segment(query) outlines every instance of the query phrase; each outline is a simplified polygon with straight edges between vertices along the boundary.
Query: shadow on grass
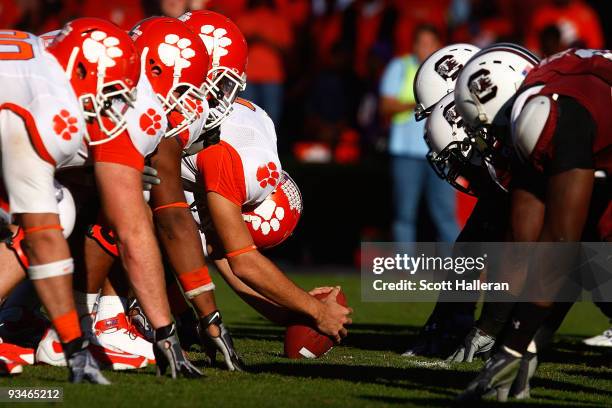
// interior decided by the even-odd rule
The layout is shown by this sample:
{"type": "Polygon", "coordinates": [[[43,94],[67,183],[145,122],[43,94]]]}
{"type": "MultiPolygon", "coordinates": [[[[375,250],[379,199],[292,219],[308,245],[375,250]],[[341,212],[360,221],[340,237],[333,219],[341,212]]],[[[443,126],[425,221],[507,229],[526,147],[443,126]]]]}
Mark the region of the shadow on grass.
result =
{"type": "MultiPolygon", "coordinates": [[[[354,324],[349,327],[349,336],[344,340],[343,344],[347,346],[364,350],[381,351],[392,351],[401,353],[415,340],[420,328],[415,326],[396,325],[384,324],[354,324]]],[[[243,325],[235,324],[230,329],[234,338],[241,339],[282,341],[284,334],[284,327],[269,325],[271,324],[253,324],[243,325]]]]}
{"type": "Polygon", "coordinates": [[[585,345],[580,342],[581,338],[563,336],[552,344],[548,349],[540,353],[540,360],[546,362],[562,364],[586,365],[590,367],[610,367],[612,364],[612,354],[609,350],[602,348],[596,348],[585,345]]]}
{"type": "MultiPolygon", "coordinates": [[[[481,407],[496,406],[513,408],[518,407],[534,406],[533,402],[513,400],[503,403],[492,400],[475,401],[471,401],[467,406],[465,402],[458,402],[454,399],[425,397],[394,397],[370,395],[360,395],[358,398],[374,403],[384,403],[392,405],[405,406],[447,407],[451,406],[456,407],[462,407],[466,406],[473,407],[481,407]]],[[[583,401],[563,401],[574,407],[596,407],[601,406],[598,404],[581,402],[583,401]]],[[[559,407],[559,401],[554,402],[538,400],[537,405],[541,407],[559,407]]]]}

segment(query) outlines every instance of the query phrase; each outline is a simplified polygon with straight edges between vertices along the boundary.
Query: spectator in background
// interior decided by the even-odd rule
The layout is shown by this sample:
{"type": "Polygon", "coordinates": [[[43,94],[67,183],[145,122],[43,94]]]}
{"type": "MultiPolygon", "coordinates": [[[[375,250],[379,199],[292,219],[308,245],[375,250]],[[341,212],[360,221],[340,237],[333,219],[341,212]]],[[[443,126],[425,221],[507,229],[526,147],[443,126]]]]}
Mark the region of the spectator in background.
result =
{"type": "Polygon", "coordinates": [[[160,0],[160,4],[161,14],[168,17],[177,18],[189,10],[190,1],[186,0],[160,0]]]}
{"type": "Polygon", "coordinates": [[[414,116],[415,101],[413,91],[413,82],[420,63],[441,46],[439,32],[431,25],[420,25],[415,30],[413,37],[413,54],[393,59],[389,64],[382,78],[380,91],[381,95],[380,108],[382,115],[391,119],[389,151],[391,155],[391,164],[395,211],[393,227],[394,239],[400,242],[416,242],[416,228],[420,198],[424,193],[427,200],[430,215],[437,229],[439,241],[453,242],[458,234],[458,227],[455,217],[455,192],[446,182],[440,179],[430,167],[426,159],[428,149],[424,139],[424,121],[416,122],[414,116]]]}
{"type": "Polygon", "coordinates": [[[287,56],[293,42],[293,35],[290,24],[284,16],[278,11],[274,0],[249,0],[247,10],[237,18],[236,23],[246,38],[249,48],[247,72],[248,84],[246,89],[242,96],[261,106],[268,114],[276,126],[278,126],[282,111],[283,91],[283,83],[286,75],[285,71],[284,60],[287,56]]]}
{"type": "Polygon", "coordinates": [[[555,25],[561,34],[561,48],[566,48],[577,45],[589,48],[599,49],[604,47],[604,40],[601,25],[597,14],[590,6],[579,0],[553,0],[552,3],[543,5],[534,12],[530,23],[526,33],[526,38],[525,45],[530,49],[543,54],[543,44],[539,41],[542,31],[551,25],[555,25]]]}
{"type": "Polygon", "coordinates": [[[541,55],[544,58],[555,54],[565,49],[563,46],[561,39],[561,33],[556,25],[550,25],[541,30],[539,35],[539,39],[541,55]]]}

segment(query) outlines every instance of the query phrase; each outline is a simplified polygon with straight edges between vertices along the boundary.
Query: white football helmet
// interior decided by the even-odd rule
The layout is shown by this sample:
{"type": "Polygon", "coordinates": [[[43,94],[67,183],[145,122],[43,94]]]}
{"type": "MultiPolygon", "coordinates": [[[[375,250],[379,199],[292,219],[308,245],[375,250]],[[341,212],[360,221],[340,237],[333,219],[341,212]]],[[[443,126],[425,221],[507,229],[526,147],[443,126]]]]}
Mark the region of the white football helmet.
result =
{"type": "Polygon", "coordinates": [[[483,159],[478,150],[473,148],[470,138],[464,126],[464,122],[455,109],[454,95],[450,93],[444,97],[433,106],[425,124],[425,140],[430,149],[427,155],[427,159],[437,174],[458,190],[471,195],[478,195],[478,183],[483,179],[483,159]]]}
{"type": "Polygon", "coordinates": [[[510,118],[515,95],[527,75],[539,62],[537,57],[524,48],[514,44],[500,43],[481,50],[465,65],[456,82],[454,97],[457,111],[464,120],[468,132],[471,136],[472,146],[476,149],[491,177],[502,189],[507,190],[510,178],[509,165],[512,154],[510,139],[510,118]]]}
{"type": "Polygon", "coordinates": [[[479,51],[479,48],[469,44],[460,43],[447,46],[435,52],[426,59],[420,66],[416,74],[414,82],[414,95],[416,100],[415,117],[417,121],[426,118],[433,108],[434,104],[440,100],[441,98],[454,90],[455,83],[460,71],[468,60],[479,51]]]}
{"type": "Polygon", "coordinates": [[[506,43],[495,44],[480,51],[467,62],[460,73],[455,86],[455,102],[459,113],[470,127],[477,128],[482,125],[509,126],[509,121],[512,98],[521,85],[528,72],[539,62],[538,58],[529,51],[517,45],[506,43]]]}

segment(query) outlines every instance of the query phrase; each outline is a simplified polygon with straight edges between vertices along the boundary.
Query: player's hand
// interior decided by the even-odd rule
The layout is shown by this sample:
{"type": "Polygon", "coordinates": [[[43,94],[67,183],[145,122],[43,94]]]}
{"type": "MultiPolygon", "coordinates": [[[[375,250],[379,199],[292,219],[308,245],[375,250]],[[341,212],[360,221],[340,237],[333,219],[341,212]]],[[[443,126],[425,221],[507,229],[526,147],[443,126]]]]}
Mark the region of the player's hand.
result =
{"type": "Polygon", "coordinates": [[[179,340],[176,334],[176,329],[173,323],[170,329],[166,330],[166,335],[158,335],[159,330],[156,330],[156,334],[153,349],[156,360],[157,368],[157,376],[163,376],[169,366],[172,378],[175,379],[180,375],[189,378],[202,377],[203,373],[188,360],[185,352],[181,349],[179,340]]]}
{"type": "Polygon", "coordinates": [[[146,191],[150,191],[154,185],[159,185],[161,181],[155,168],[145,165],[142,172],[143,190],[146,191]]]}
{"type": "Polygon", "coordinates": [[[201,319],[198,326],[198,332],[203,342],[205,351],[213,367],[216,363],[216,358],[217,350],[223,354],[226,367],[230,371],[245,371],[245,365],[235,348],[230,332],[224,325],[219,311],[216,311],[201,319]],[[215,336],[211,332],[211,326],[214,326],[215,336]]]}
{"type": "Polygon", "coordinates": [[[83,341],[82,339],[78,339],[64,346],[67,356],[67,364],[69,368],[70,376],[69,380],[73,383],[77,383],[88,382],[94,384],[105,385],[109,385],[110,383],[104,376],[101,371],[97,362],[91,354],[88,348],[88,341],[83,341]]]}
{"type": "Polygon", "coordinates": [[[324,295],[330,293],[334,288],[335,287],[325,286],[323,287],[318,287],[314,288],[308,292],[311,296],[315,296],[319,295],[324,294],[324,295]]]}
{"type": "Polygon", "coordinates": [[[475,356],[485,356],[490,352],[495,344],[495,338],[487,334],[476,327],[474,327],[468,334],[464,340],[463,344],[446,360],[450,362],[472,362],[475,356]]]}
{"type": "Polygon", "coordinates": [[[352,323],[350,316],[352,309],[343,306],[337,303],[336,298],[340,291],[340,287],[335,287],[329,294],[328,296],[321,301],[322,305],[321,310],[317,318],[316,325],[319,331],[333,338],[338,344],[348,334],[347,330],[344,326],[352,323]]]}

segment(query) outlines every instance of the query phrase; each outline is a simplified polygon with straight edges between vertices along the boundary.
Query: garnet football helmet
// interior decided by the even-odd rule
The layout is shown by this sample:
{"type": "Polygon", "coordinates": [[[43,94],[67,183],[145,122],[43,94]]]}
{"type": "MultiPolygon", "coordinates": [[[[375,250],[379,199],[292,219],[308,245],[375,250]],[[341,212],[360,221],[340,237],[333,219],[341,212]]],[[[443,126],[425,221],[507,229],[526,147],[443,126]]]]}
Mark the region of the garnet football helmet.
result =
{"type": "Polygon", "coordinates": [[[246,88],[246,70],[248,51],[246,40],[236,25],[228,18],[215,12],[203,10],[186,13],[178,18],[189,26],[194,32],[200,36],[206,47],[210,56],[210,65],[205,91],[210,93],[210,112],[206,125],[206,129],[210,129],[220,125],[223,120],[231,113],[233,104],[239,92],[246,88]]]}
{"type": "Polygon", "coordinates": [[[277,188],[260,204],[252,211],[243,212],[243,216],[255,244],[260,249],[264,249],[273,247],[281,243],[291,235],[295,229],[301,216],[303,206],[301,194],[297,185],[293,179],[284,171],[282,171],[281,180],[277,188]]]}
{"type": "Polygon", "coordinates": [[[166,133],[166,138],[182,132],[201,116],[206,114],[206,104],[201,88],[207,75],[209,64],[209,57],[205,47],[199,36],[195,34],[183,23],[177,19],[165,17],[153,17],[144,20],[139,23],[131,30],[130,34],[141,57],[143,69],[162,104],[166,115],[170,115],[174,112],[178,112],[182,118],[174,122],[174,127],[166,133]]]}
{"type": "Polygon", "coordinates": [[[90,121],[95,120],[100,128],[99,136],[88,142],[92,145],[104,143],[116,137],[126,129],[125,111],[135,102],[135,88],[140,76],[140,65],[135,46],[127,34],[114,24],[101,19],[91,18],[80,18],[67,23],[46,49],[54,55],[65,71],[79,100],[86,120],[90,121]]]}
{"type": "Polygon", "coordinates": [[[434,105],[445,95],[454,91],[455,82],[458,76],[460,71],[470,58],[479,51],[479,48],[469,44],[460,43],[447,46],[435,52],[426,59],[420,66],[416,74],[414,81],[414,96],[416,101],[415,116],[417,121],[425,118],[432,110],[434,105]]]}

